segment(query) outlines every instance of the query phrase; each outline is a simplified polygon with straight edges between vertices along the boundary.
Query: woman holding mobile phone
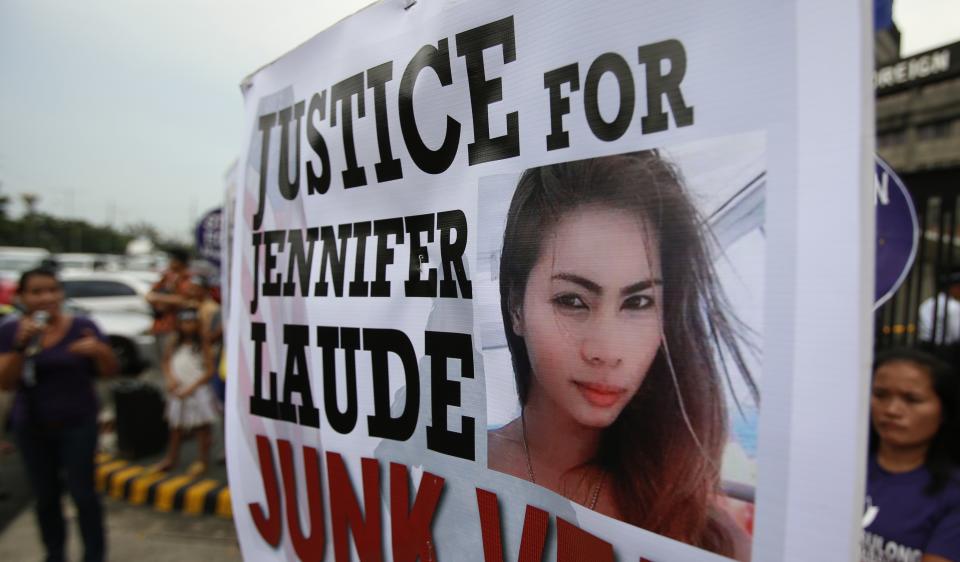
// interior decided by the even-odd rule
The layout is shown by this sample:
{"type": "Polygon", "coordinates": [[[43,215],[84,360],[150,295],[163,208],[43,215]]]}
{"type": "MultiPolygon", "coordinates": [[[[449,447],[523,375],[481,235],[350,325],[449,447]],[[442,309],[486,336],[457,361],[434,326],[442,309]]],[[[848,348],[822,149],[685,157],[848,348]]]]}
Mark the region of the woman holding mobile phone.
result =
{"type": "Polygon", "coordinates": [[[87,562],[105,560],[105,546],[102,509],[94,484],[94,457],[96,449],[98,403],[93,383],[96,376],[113,376],[117,370],[117,362],[110,347],[96,325],[88,319],[67,314],[62,309],[64,294],[61,284],[51,270],[35,269],[22,273],[17,294],[25,312],[20,319],[0,325],[0,388],[16,391],[12,414],[13,428],[36,500],[36,516],[49,561],[64,560],[66,528],[61,506],[62,491],[66,488],[75,503],[87,562]]]}

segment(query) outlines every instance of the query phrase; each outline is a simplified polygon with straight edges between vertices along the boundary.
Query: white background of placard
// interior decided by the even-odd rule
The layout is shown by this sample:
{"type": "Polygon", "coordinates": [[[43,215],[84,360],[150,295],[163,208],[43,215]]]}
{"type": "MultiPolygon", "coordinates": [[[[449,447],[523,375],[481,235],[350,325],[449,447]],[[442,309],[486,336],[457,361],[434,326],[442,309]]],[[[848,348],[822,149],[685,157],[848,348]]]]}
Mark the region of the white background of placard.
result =
{"type": "MultiPolygon", "coordinates": [[[[545,163],[684,143],[753,131],[765,132],[767,151],[767,246],[759,473],[753,560],[853,560],[859,536],[866,427],[866,387],[871,331],[873,211],[870,198],[873,132],[870,3],[865,0],[748,1],[717,3],[671,0],[603,2],[421,1],[406,11],[401,0],[378,3],[343,21],[251,76],[245,87],[247,101],[234,244],[228,361],[233,382],[228,388],[228,461],[235,518],[244,555],[248,560],[296,559],[286,535],[276,551],[261,541],[250,519],[248,503],[263,501],[253,436],[260,434],[345,453],[353,480],[359,481],[359,456],[373,456],[381,443],[365,436],[362,422],[350,437],[249,416],[250,334],[250,223],[256,198],[258,149],[254,150],[258,101],[288,88],[297,101],[386,60],[394,60],[394,78],[387,90],[393,152],[403,161],[405,179],[380,185],[373,182],[377,152],[371,91],[366,91],[367,117],[354,121],[358,160],[366,167],[369,185],[345,192],[336,178],[328,194],[286,203],[272,190],[263,229],[317,226],[459,208],[475,224],[477,179],[545,163]],[[549,131],[548,105],[542,73],[577,60],[584,71],[596,55],[614,50],[633,63],[637,47],[668,38],[681,39],[687,51],[687,71],[682,88],[687,103],[695,107],[695,125],[643,136],[637,123],[618,141],[606,143],[592,137],[574,95],[573,113],[564,120],[573,140],[569,149],[546,152],[544,138],[549,131]],[[503,113],[520,111],[521,157],[468,168],[466,145],[473,137],[464,60],[455,56],[454,34],[509,15],[514,16],[518,61],[504,66],[498,56],[487,55],[487,76],[502,76],[504,101],[490,106],[491,135],[503,134],[503,113]],[[418,124],[428,144],[439,141],[446,114],[463,125],[457,158],[446,173],[434,177],[419,171],[405,151],[396,116],[396,90],[403,67],[419,47],[449,38],[455,84],[443,89],[425,72],[414,101],[418,124]]],[[[407,267],[401,259],[394,268],[394,297],[385,302],[371,299],[264,299],[257,318],[268,323],[271,369],[281,370],[279,328],[284,322],[402,328],[422,356],[422,333],[432,314],[431,302],[410,302],[396,296],[407,267]]],[[[614,543],[621,560],[708,560],[716,557],[574,507],[580,525],[614,543]]],[[[426,470],[461,472],[474,484],[501,491],[502,509],[520,512],[527,502],[564,509],[552,495],[485,470],[484,439],[478,438],[478,462],[425,463],[426,470]]],[[[478,544],[473,487],[450,482],[454,506],[438,513],[435,535],[441,555],[478,544]],[[458,533],[443,526],[460,521],[458,533]]],[[[331,129],[328,122],[321,125],[336,173],[344,167],[339,127],[331,129]]],[[[513,554],[520,524],[504,514],[504,536],[513,554]]],[[[361,420],[372,408],[361,374],[361,420]]],[[[468,302],[439,314],[456,324],[468,302]]],[[[475,408],[479,427],[485,427],[481,406],[467,398],[464,409],[475,408]]],[[[385,554],[389,557],[389,524],[384,512],[385,554]]],[[[311,358],[311,372],[319,372],[319,356],[311,358]]],[[[315,403],[321,403],[318,379],[314,381],[315,403]]],[[[416,459],[417,448],[399,452],[416,459]]]]}

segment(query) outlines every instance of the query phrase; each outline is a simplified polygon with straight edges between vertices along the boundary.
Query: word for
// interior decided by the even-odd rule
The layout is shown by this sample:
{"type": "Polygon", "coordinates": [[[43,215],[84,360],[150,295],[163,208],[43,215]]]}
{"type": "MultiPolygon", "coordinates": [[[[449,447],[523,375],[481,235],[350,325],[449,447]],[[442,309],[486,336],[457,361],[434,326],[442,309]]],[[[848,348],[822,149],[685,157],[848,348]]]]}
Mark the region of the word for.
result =
{"type": "MultiPolygon", "coordinates": [[[[607,52],[596,58],[590,65],[585,75],[583,97],[584,113],[591,132],[601,141],[614,141],[623,136],[632,124],[637,99],[633,74],[626,59],[614,52],[607,52]],[[615,79],[617,86],[617,113],[611,121],[606,121],[601,114],[599,100],[600,80],[609,73],[615,79]]],[[[693,125],[694,109],[686,105],[679,86],[686,72],[686,53],[681,41],[672,39],[639,47],[637,53],[637,61],[645,67],[646,97],[646,114],[641,119],[641,132],[647,134],[668,130],[668,114],[663,110],[662,99],[665,95],[678,127],[693,125]],[[662,71],[664,62],[670,69],[666,72],[662,71]]],[[[547,150],[566,148],[570,145],[569,134],[563,127],[563,116],[570,113],[570,98],[561,92],[564,85],[571,93],[580,90],[580,64],[574,63],[544,73],[544,86],[549,92],[551,122],[551,132],[546,138],[547,150]]]]}

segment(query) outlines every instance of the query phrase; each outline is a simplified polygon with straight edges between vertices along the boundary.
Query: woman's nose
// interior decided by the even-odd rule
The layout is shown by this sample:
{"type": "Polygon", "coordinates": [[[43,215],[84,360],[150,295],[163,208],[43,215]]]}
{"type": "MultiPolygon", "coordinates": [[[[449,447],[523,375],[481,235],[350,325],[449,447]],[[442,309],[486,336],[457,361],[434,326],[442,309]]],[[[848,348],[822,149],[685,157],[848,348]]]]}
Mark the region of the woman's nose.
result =
{"type": "Polygon", "coordinates": [[[582,359],[589,364],[596,365],[616,366],[622,362],[623,348],[618,338],[620,334],[615,321],[608,318],[600,318],[591,324],[583,338],[580,351],[582,359]]]}
{"type": "Polygon", "coordinates": [[[898,399],[890,399],[884,404],[883,409],[883,413],[891,417],[900,417],[903,413],[904,407],[903,401],[898,399]]]}

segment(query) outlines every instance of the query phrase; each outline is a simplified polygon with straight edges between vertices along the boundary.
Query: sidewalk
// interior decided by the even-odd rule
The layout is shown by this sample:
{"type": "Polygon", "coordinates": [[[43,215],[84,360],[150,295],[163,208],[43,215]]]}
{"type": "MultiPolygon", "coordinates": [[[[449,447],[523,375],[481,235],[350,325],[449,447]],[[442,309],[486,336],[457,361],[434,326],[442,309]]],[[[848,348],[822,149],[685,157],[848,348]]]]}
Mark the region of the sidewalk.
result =
{"type": "MultiPolygon", "coordinates": [[[[116,436],[109,422],[106,431],[101,433],[98,459],[97,480],[105,510],[109,560],[140,562],[210,562],[242,560],[231,518],[225,466],[216,461],[223,456],[222,427],[216,424],[211,469],[200,480],[183,476],[183,471],[197,455],[195,438],[185,442],[179,469],[161,477],[140,475],[143,470],[159,460],[163,452],[133,461],[127,461],[116,458],[116,436]]],[[[43,551],[35,521],[30,495],[22,465],[15,454],[0,456],[0,487],[7,493],[0,503],[0,561],[33,562],[43,561],[43,551]]],[[[82,546],[71,501],[65,494],[63,504],[68,523],[69,546],[67,555],[69,560],[82,560],[82,546]]],[[[112,381],[98,381],[97,388],[104,406],[101,421],[112,422],[112,381]]],[[[152,370],[145,373],[141,379],[159,384],[159,372],[152,370]]]]}
{"type": "MultiPolygon", "coordinates": [[[[211,463],[206,473],[201,476],[191,477],[186,472],[191,463],[198,458],[198,446],[196,438],[185,439],[181,446],[180,463],[175,469],[166,473],[155,473],[150,470],[166,454],[166,447],[148,456],[135,459],[125,458],[118,453],[115,426],[113,398],[113,386],[124,381],[98,381],[98,390],[103,406],[100,417],[102,427],[97,458],[96,483],[98,491],[115,499],[125,499],[129,503],[163,511],[181,511],[187,514],[195,515],[204,513],[229,519],[231,515],[229,489],[224,459],[223,426],[221,420],[214,424],[211,463]]],[[[138,380],[162,389],[162,377],[157,369],[150,369],[138,380]]]]}
{"type": "MultiPolygon", "coordinates": [[[[120,501],[104,498],[109,559],[114,561],[155,562],[187,562],[194,561],[213,562],[242,560],[232,521],[210,516],[192,517],[174,513],[160,513],[148,508],[128,505],[120,501]]],[[[26,509],[0,535],[0,561],[39,562],[43,560],[43,553],[35,523],[32,509],[26,509]]],[[[65,505],[69,528],[68,560],[82,559],[82,548],[72,505],[65,497],[65,505]]]]}

